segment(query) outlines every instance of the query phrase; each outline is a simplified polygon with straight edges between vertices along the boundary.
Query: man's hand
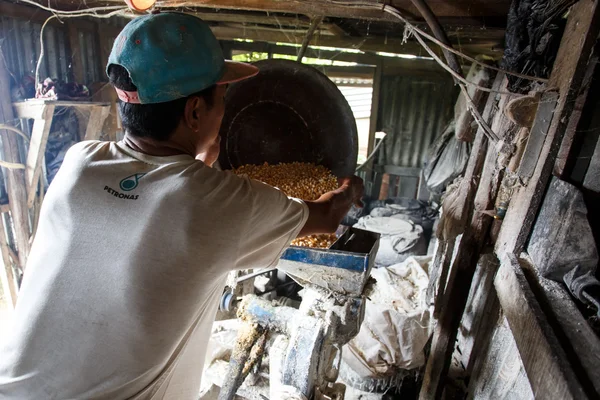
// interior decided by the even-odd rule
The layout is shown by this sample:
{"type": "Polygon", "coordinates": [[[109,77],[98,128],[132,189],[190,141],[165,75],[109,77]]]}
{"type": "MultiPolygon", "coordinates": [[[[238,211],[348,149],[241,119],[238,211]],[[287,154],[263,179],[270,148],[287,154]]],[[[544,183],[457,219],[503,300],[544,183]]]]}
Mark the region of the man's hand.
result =
{"type": "Polygon", "coordinates": [[[350,176],[352,177],[343,178],[338,180],[340,187],[334,192],[345,192],[352,200],[352,204],[362,208],[364,205],[362,201],[362,198],[364,194],[364,183],[362,179],[356,176],[350,176]]]}
{"type": "Polygon", "coordinates": [[[221,137],[222,136],[218,135],[213,142],[206,151],[197,155],[196,159],[203,161],[207,165],[211,167],[217,161],[220,151],[220,145],[221,137]]]}
{"type": "Polygon", "coordinates": [[[364,192],[364,184],[362,179],[355,176],[339,179],[340,185],[339,189],[323,194],[317,201],[305,201],[309,209],[309,216],[307,221],[297,237],[302,237],[314,234],[334,233],[341,222],[352,206],[355,205],[359,207],[363,206],[362,199],[364,192]]]}

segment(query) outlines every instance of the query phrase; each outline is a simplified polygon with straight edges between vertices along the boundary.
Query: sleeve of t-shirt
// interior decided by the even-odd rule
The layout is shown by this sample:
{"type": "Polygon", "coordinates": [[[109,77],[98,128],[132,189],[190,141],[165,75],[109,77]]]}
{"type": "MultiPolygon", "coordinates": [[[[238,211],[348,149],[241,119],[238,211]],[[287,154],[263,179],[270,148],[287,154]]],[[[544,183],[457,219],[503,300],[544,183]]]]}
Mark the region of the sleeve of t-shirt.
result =
{"type": "Polygon", "coordinates": [[[245,230],[241,236],[236,269],[265,268],[275,265],[283,252],[289,245],[292,240],[296,238],[308,218],[309,212],[307,205],[301,200],[289,198],[280,191],[269,186],[253,180],[248,180],[250,186],[247,198],[249,213],[245,230]]]}

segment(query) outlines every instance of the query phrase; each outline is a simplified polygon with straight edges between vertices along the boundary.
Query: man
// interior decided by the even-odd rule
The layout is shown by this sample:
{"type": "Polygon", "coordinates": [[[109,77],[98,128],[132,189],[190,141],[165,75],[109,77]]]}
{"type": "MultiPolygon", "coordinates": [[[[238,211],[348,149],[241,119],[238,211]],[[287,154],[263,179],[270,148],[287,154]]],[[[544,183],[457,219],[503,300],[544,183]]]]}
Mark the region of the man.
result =
{"type": "Polygon", "coordinates": [[[203,360],[216,308],[229,270],[272,266],[293,238],[310,234],[333,232],[352,204],[359,204],[363,188],[359,178],[344,179],[340,188],[311,203],[288,198],[276,189],[211,168],[218,155],[218,133],[223,113],[226,84],[257,74],[254,66],[224,62],[217,40],[203,21],[185,14],[168,13],[143,16],[130,22],[116,40],[106,70],[121,99],[120,110],[126,135],[122,142],[82,142],[70,149],[46,196],[21,289],[10,337],[0,346],[0,399],[197,399],[203,360]]]}

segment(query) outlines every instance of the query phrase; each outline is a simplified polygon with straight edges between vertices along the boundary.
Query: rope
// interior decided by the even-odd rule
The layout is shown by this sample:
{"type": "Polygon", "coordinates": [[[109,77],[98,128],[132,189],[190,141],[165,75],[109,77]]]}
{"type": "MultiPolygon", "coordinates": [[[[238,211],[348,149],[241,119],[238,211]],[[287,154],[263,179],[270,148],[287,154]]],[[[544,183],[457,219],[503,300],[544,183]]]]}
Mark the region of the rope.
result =
{"type": "Polygon", "coordinates": [[[17,134],[22,137],[22,138],[28,142],[29,142],[30,139],[29,138],[25,133],[18,129],[12,126],[4,124],[0,124],[0,129],[1,129],[13,132],[17,134]]]}
{"type": "MultiPolygon", "coordinates": [[[[12,126],[4,124],[0,124],[0,129],[12,132],[22,137],[28,142],[29,142],[29,137],[24,133],[20,130],[12,126]]],[[[20,163],[16,163],[0,160],[0,166],[9,169],[25,169],[26,167],[25,165],[20,163]]]]}

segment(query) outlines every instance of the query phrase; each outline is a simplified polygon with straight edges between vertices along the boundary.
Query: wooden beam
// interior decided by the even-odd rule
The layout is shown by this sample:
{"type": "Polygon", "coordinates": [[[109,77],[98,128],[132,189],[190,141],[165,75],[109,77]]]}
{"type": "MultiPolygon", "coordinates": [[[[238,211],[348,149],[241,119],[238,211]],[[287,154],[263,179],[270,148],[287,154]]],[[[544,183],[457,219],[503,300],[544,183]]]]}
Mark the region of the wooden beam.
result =
{"type": "Polygon", "coordinates": [[[494,281],[494,285],[503,311],[507,319],[518,348],[533,391],[541,399],[583,399],[587,397],[582,387],[569,364],[567,357],[530,288],[517,259],[513,254],[507,254],[494,281]]]}
{"type": "MultiPolygon", "coordinates": [[[[21,169],[9,169],[4,172],[6,179],[6,186],[14,229],[14,234],[19,254],[19,265],[23,270],[25,267],[30,247],[29,238],[30,238],[29,215],[27,205],[27,193],[26,186],[25,171],[21,169]]],[[[7,64],[3,54],[2,49],[0,49],[0,123],[10,123],[16,120],[12,108],[9,84],[10,80],[9,74],[6,68],[7,64]]],[[[0,136],[2,139],[4,155],[4,159],[13,162],[20,162],[18,141],[17,136],[4,130],[0,130],[0,136]]]]}
{"type": "MultiPolygon", "coordinates": [[[[380,9],[381,3],[376,1],[371,1],[375,7],[369,8],[348,6],[320,1],[304,1],[300,2],[294,1],[266,0],[168,0],[160,3],[161,7],[211,7],[219,9],[254,11],[264,11],[311,15],[323,15],[332,17],[397,21],[380,9]]],[[[435,15],[439,17],[460,17],[472,19],[482,19],[486,17],[506,16],[510,5],[509,1],[489,2],[479,5],[469,0],[456,0],[452,1],[430,0],[429,3],[435,15]]],[[[419,18],[420,14],[410,0],[395,0],[391,3],[408,17],[419,18]]]]}
{"type": "Polygon", "coordinates": [[[520,254],[529,236],[555,163],[557,154],[581,89],[595,43],[600,32],[600,10],[598,6],[598,0],[592,1],[587,0],[578,2],[571,8],[565,30],[553,69],[548,86],[558,90],[559,98],[549,130],[533,174],[527,186],[516,190],[512,197],[506,216],[502,224],[496,245],[496,254],[500,255],[508,253],[520,254]]]}
{"type": "MultiPolygon", "coordinates": [[[[370,53],[361,53],[343,52],[332,50],[317,49],[308,47],[305,57],[318,59],[351,62],[359,64],[376,66],[382,63],[382,74],[390,74],[400,70],[405,75],[444,75],[448,74],[435,61],[427,59],[409,59],[397,57],[381,56],[370,53]]],[[[257,52],[297,56],[298,51],[298,47],[259,42],[223,41],[234,50],[244,50],[250,52],[257,52]]]]}
{"type": "Polygon", "coordinates": [[[259,14],[233,13],[221,12],[192,11],[194,12],[189,12],[205,21],[216,22],[230,22],[248,24],[257,24],[292,27],[307,28],[310,26],[310,19],[304,16],[300,15],[294,17],[263,13],[259,14]]]}
{"type": "MultiPolygon", "coordinates": [[[[0,0],[0,15],[32,22],[43,23],[54,14],[37,7],[27,4],[13,3],[4,0],[0,0]]],[[[93,24],[90,24],[89,20],[78,18],[69,18],[66,23],[75,26],[78,30],[93,31],[94,29],[93,24]]],[[[48,22],[48,26],[60,27],[61,29],[65,27],[65,20],[59,21],[58,19],[54,19],[48,22]]],[[[74,8],[68,4],[55,5],[58,9],[73,10],[74,8]]],[[[121,30],[111,25],[103,24],[103,30],[114,31],[114,29],[121,30]]]]}
{"type": "MultiPolygon", "coordinates": [[[[398,54],[406,54],[424,57],[430,56],[417,42],[411,41],[404,43],[403,39],[374,36],[360,37],[342,37],[319,35],[314,37],[312,45],[339,48],[355,49],[370,52],[384,52],[398,54]]],[[[304,33],[284,32],[247,27],[213,26],[211,28],[216,37],[221,40],[248,39],[261,42],[302,44],[304,33]]],[[[489,43],[477,44],[467,43],[460,46],[463,52],[476,55],[481,54],[498,57],[502,53],[494,49],[497,44],[489,43]]],[[[433,46],[434,51],[440,51],[433,46]]]]}
{"type": "MultiPolygon", "coordinates": [[[[370,156],[374,149],[375,143],[380,104],[381,84],[383,71],[383,63],[378,63],[374,72],[373,81],[373,89],[371,103],[370,123],[369,128],[369,134],[367,148],[367,156],[370,156]]],[[[367,167],[368,169],[372,168],[373,161],[372,159],[367,167]]],[[[373,176],[368,176],[370,182],[373,176]]],[[[371,171],[368,175],[372,175],[371,171]]]]}

